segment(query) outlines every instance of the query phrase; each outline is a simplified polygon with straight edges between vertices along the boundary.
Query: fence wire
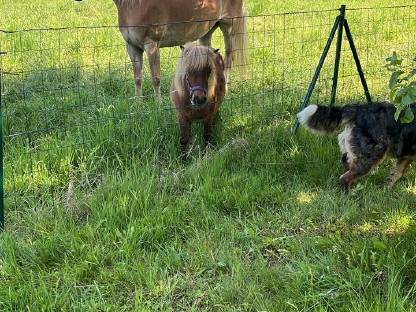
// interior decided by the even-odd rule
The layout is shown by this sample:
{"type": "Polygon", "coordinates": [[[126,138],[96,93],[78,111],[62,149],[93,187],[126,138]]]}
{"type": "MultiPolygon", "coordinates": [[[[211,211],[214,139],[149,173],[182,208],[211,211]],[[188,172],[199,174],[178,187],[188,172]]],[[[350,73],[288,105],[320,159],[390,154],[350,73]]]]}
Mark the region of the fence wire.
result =
{"type": "MultiPolygon", "coordinates": [[[[73,172],[86,165],[91,173],[104,167],[157,155],[155,161],[160,162],[178,156],[178,134],[175,110],[169,99],[169,90],[180,48],[161,48],[161,79],[162,97],[160,101],[154,98],[148,63],[144,63],[143,98],[135,98],[132,66],[118,26],[39,29],[0,32],[1,92],[2,102],[6,205],[32,205],[38,201],[55,201],[67,184],[73,172]]],[[[290,124],[305,93],[338,11],[334,10],[298,12],[247,17],[247,26],[249,62],[244,73],[233,69],[228,92],[221,110],[223,137],[231,137],[254,129],[273,120],[290,124]]],[[[382,66],[386,57],[395,49],[405,58],[416,55],[416,5],[375,9],[371,8],[348,10],[346,14],[372,96],[376,99],[387,99],[388,91],[386,85],[389,76],[382,66]]],[[[338,104],[365,100],[348,43],[344,39],[337,96],[338,104]]],[[[333,43],[311,102],[328,103],[330,98],[335,47],[333,43]]],[[[213,46],[224,52],[223,36],[219,30],[214,33],[213,46]]]]}

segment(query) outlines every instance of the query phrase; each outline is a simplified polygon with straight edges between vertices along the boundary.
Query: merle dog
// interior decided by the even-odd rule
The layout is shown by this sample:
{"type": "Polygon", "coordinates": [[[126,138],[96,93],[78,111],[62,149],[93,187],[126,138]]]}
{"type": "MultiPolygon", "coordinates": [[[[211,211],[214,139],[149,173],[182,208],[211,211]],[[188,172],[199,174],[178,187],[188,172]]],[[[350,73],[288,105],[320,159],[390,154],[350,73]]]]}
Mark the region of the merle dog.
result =
{"type": "MultiPolygon", "coordinates": [[[[402,123],[395,120],[394,116],[396,109],[392,104],[384,102],[365,105],[361,104],[353,104],[340,107],[328,107],[317,105],[309,105],[297,115],[299,122],[312,132],[320,134],[329,134],[344,129],[338,136],[338,140],[346,172],[340,178],[340,183],[343,189],[348,192],[353,182],[365,175],[372,169],[382,162],[387,155],[398,160],[387,181],[389,187],[393,186],[402,176],[410,164],[416,157],[416,119],[409,123],[402,123]]],[[[416,103],[410,107],[416,116],[416,103]]]]}

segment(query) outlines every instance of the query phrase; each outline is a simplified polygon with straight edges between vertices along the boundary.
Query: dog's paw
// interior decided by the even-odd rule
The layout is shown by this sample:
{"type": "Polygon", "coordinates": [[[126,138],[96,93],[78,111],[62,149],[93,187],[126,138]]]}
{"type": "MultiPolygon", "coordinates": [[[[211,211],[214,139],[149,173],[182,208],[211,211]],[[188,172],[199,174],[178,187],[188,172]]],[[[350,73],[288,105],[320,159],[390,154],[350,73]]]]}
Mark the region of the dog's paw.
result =
{"type": "Polygon", "coordinates": [[[394,178],[393,180],[392,177],[387,177],[385,180],[384,184],[387,189],[390,190],[392,189],[395,184],[394,178]]]}
{"type": "Polygon", "coordinates": [[[340,177],[339,182],[341,189],[341,190],[344,194],[348,194],[350,190],[350,186],[348,182],[342,177],[340,177]]]}

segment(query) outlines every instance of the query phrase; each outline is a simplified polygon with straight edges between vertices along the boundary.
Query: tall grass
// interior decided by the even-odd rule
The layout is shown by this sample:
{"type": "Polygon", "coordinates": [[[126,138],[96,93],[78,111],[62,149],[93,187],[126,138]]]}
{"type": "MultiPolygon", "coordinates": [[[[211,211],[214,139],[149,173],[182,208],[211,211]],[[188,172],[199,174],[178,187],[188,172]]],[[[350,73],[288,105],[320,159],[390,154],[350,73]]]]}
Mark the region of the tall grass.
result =
{"type": "MultiPolygon", "coordinates": [[[[381,186],[390,164],[383,164],[377,172],[360,181],[349,197],[340,193],[337,182],[341,171],[335,139],[317,137],[301,131],[295,136],[289,133],[295,114],[312,75],[337,11],[249,17],[250,63],[248,77],[241,77],[235,72],[215,130],[215,147],[206,152],[201,148],[200,125],[194,125],[189,163],[179,161],[176,115],[169,101],[168,90],[178,52],[176,48],[162,50],[162,102],[153,98],[148,69],[145,73],[144,100],[132,99],[134,93],[131,69],[117,27],[71,28],[83,25],[115,25],[114,6],[109,2],[38,1],[0,1],[0,7],[10,13],[0,23],[2,28],[11,29],[71,26],[67,29],[33,30],[1,35],[0,48],[10,53],[2,57],[3,79],[3,104],[6,205],[6,231],[0,236],[0,311],[7,311],[217,311],[415,311],[416,248],[415,205],[416,182],[413,168],[391,192],[381,186]]],[[[409,55],[415,52],[416,10],[411,8],[348,11],[347,15],[374,98],[386,98],[387,73],[382,70],[382,63],[393,47],[409,55]]],[[[364,100],[350,52],[345,41],[337,103],[364,100]]],[[[338,2],[317,1],[312,4],[303,2],[248,1],[250,15],[275,12],[337,8],[338,2]]],[[[312,101],[326,103],[330,92],[333,57],[331,53],[312,101]]],[[[351,7],[390,5],[387,1],[350,1],[351,7]]],[[[222,48],[222,37],[218,34],[214,39],[215,45],[222,48]]]]}

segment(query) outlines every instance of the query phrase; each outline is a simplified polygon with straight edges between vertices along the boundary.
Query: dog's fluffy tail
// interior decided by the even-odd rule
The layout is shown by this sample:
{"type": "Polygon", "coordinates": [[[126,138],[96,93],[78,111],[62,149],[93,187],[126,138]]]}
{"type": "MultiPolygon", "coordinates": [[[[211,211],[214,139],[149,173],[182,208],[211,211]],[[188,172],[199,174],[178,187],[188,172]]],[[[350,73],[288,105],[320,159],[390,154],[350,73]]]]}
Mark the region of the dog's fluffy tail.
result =
{"type": "Polygon", "coordinates": [[[298,121],[305,127],[309,130],[316,133],[323,134],[329,134],[334,132],[338,130],[347,119],[350,119],[350,111],[348,106],[340,107],[331,106],[331,107],[316,105],[309,105],[297,114],[298,121]]]}

